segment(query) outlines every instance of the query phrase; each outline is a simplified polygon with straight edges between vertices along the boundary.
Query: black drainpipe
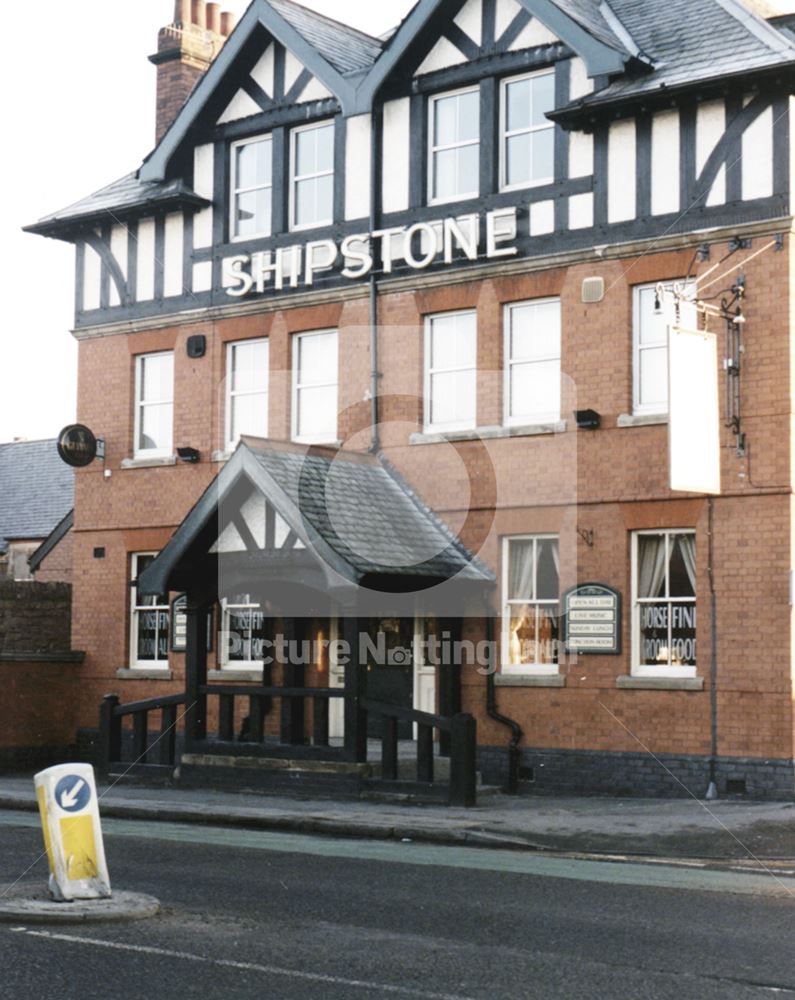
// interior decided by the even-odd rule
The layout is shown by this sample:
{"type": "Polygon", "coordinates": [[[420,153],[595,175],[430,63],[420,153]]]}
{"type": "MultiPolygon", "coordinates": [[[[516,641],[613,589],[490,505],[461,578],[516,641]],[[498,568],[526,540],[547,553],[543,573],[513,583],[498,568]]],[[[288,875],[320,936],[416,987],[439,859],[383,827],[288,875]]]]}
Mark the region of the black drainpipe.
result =
{"type": "MultiPolygon", "coordinates": [[[[370,452],[376,454],[380,451],[379,416],[379,384],[381,376],[379,369],[378,334],[378,286],[376,270],[375,241],[371,234],[370,245],[373,262],[369,285],[370,311],[370,345],[371,367],[370,385],[371,401],[371,437],[370,452]]],[[[371,114],[370,185],[371,192],[370,207],[370,234],[376,232],[378,227],[381,166],[380,145],[381,114],[374,101],[371,114]]]]}
{"type": "Polygon", "coordinates": [[[508,747],[508,781],[506,791],[513,795],[518,794],[519,766],[520,752],[519,747],[523,734],[521,727],[516,721],[503,715],[497,710],[496,701],[496,687],[495,676],[497,664],[495,640],[495,626],[494,615],[488,614],[486,621],[486,635],[489,653],[489,671],[487,677],[487,712],[490,718],[511,730],[511,737],[508,747]]]}

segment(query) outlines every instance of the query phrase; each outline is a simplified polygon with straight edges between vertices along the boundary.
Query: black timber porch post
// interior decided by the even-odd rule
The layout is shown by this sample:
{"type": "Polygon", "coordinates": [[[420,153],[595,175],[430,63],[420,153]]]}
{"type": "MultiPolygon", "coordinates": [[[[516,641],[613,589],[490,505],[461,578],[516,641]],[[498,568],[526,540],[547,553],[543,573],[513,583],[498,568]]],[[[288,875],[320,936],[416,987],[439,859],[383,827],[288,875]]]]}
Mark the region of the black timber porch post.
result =
{"type": "Polygon", "coordinates": [[[187,624],[186,639],[186,705],[185,744],[186,751],[191,752],[198,741],[204,741],[207,737],[207,694],[202,692],[207,686],[207,615],[209,604],[205,602],[196,602],[188,595],[186,611],[187,624]]]}
{"type": "Polygon", "coordinates": [[[363,764],[367,759],[367,713],[362,704],[367,688],[367,665],[362,661],[360,645],[360,633],[366,621],[352,616],[345,616],[342,620],[341,636],[348,659],[345,668],[345,696],[344,703],[345,739],[345,751],[349,760],[363,764]]]}
{"type": "MultiPolygon", "coordinates": [[[[442,639],[439,673],[439,713],[444,717],[451,718],[461,713],[461,684],[462,666],[460,662],[460,653],[463,630],[463,622],[461,618],[444,618],[439,621],[439,625],[442,639]]],[[[439,739],[439,751],[441,756],[449,757],[451,752],[451,732],[441,731],[439,739]]]]}
{"type": "MultiPolygon", "coordinates": [[[[294,656],[298,650],[305,631],[300,620],[293,618],[285,618],[283,622],[283,637],[285,641],[285,661],[283,665],[283,688],[301,688],[305,686],[305,668],[303,664],[295,661],[294,656]]],[[[283,697],[281,701],[281,743],[299,747],[305,743],[305,711],[303,698],[283,697]]]]}

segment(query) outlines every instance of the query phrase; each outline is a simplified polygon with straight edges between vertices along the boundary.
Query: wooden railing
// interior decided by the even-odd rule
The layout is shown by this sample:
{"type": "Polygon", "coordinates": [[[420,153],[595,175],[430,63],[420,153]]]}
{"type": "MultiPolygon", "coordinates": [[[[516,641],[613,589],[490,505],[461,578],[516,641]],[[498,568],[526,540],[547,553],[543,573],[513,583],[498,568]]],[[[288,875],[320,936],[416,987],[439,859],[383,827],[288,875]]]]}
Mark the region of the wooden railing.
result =
{"type": "Polygon", "coordinates": [[[441,716],[363,698],[358,700],[357,734],[348,734],[344,747],[329,747],[329,708],[331,699],[352,699],[342,688],[301,688],[219,685],[199,686],[200,706],[187,704],[187,696],[182,694],[121,705],[117,696],[108,694],[101,704],[100,723],[101,765],[106,773],[121,764],[132,770],[174,769],[177,762],[176,745],[178,722],[185,717],[185,746],[188,751],[211,751],[266,743],[265,721],[277,697],[282,705],[280,740],[269,749],[272,755],[340,757],[366,761],[366,728],[368,715],[381,720],[381,780],[396,783],[399,779],[399,722],[416,725],[416,782],[425,785],[434,784],[435,733],[449,745],[450,770],[448,800],[451,805],[470,807],[476,804],[476,720],[470,715],[441,716]],[[215,739],[208,738],[206,723],[208,698],[218,697],[218,729],[215,739]],[[237,699],[248,699],[247,729],[236,736],[237,699]],[[122,760],[124,718],[132,718],[132,748],[127,761],[122,760]],[[311,746],[306,746],[304,707],[308,700],[313,705],[311,746]],[[160,728],[150,733],[150,715],[160,714],[160,728]],[[180,717],[179,707],[186,706],[180,717]]]}
{"type": "Polygon", "coordinates": [[[109,695],[103,699],[100,712],[100,765],[107,774],[114,766],[122,763],[123,718],[132,717],[132,739],[131,760],[125,762],[131,767],[153,766],[172,768],[176,765],[176,742],[178,718],[178,709],[187,703],[185,695],[181,694],[121,705],[117,696],[109,695]],[[160,727],[150,747],[150,714],[160,713],[160,727]]]}
{"type": "Polygon", "coordinates": [[[476,721],[471,715],[460,714],[450,717],[439,716],[413,709],[406,709],[364,698],[362,705],[368,715],[378,716],[382,721],[382,753],[381,757],[382,779],[395,782],[399,776],[398,736],[399,722],[410,722],[417,727],[416,754],[416,781],[423,784],[431,784],[434,780],[434,732],[449,734],[450,759],[449,804],[467,807],[476,805],[476,721]]]}

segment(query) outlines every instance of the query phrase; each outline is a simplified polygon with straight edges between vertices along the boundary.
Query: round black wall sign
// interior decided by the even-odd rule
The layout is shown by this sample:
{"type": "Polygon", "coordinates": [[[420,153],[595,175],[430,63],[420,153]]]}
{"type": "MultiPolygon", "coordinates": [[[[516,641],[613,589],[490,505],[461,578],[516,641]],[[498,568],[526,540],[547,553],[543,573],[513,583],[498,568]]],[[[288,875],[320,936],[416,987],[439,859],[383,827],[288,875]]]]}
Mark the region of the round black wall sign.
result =
{"type": "Polygon", "coordinates": [[[76,424],[65,427],[59,435],[57,447],[59,455],[64,462],[73,467],[80,468],[90,465],[97,456],[97,439],[91,430],[83,425],[76,424]]]}

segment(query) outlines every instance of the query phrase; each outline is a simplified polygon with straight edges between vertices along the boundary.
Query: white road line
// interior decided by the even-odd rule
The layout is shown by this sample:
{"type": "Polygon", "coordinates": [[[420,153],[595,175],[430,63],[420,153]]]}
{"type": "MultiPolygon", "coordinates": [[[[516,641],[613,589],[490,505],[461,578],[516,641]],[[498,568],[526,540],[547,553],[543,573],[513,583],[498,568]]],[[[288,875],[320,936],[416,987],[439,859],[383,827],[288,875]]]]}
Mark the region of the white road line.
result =
{"type": "Polygon", "coordinates": [[[211,958],[191,953],[153,947],[44,931],[38,931],[25,929],[24,933],[31,937],[104,948],[115,950],[193,962],[244,971],[253,971],[282,977],[418,998],[422,1000],[473,1000],[465,996],[432,992],[405,987],[307,972],[253,963],[211,958]]]}

